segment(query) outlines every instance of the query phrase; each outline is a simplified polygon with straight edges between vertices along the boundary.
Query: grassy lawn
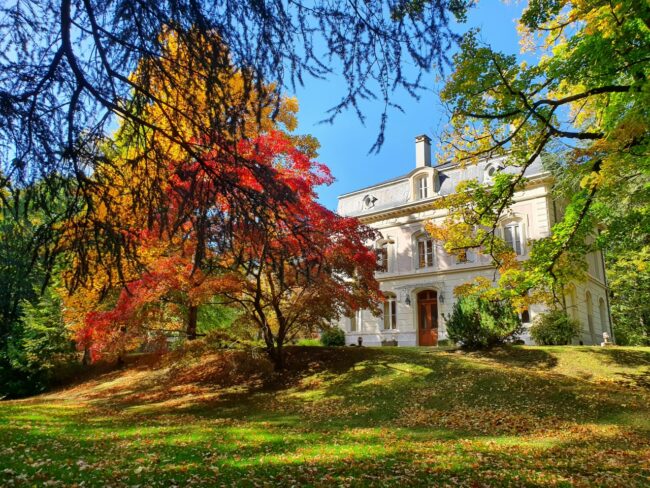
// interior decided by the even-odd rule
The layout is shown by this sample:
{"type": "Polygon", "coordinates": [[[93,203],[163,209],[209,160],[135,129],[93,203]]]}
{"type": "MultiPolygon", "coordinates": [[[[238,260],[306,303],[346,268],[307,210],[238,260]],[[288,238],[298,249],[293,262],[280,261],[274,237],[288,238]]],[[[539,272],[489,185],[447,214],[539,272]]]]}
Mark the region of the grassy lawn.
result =
{"type": "Polygon", "coordinates": [[[431,349],[389,348],[376,349],[295,347],[288,352],[291,372],[282,378],[255,372],[266,364],[261,358],[244,358],[241,353],[197,353],[153,366],[135,364],[123,371],[109,373],[60,391],[25,400],[0,402],[0,486],[301,486],[625,486],[650,486],[650,348],[522,347],[481,354],[470,354],[431,349]]]}

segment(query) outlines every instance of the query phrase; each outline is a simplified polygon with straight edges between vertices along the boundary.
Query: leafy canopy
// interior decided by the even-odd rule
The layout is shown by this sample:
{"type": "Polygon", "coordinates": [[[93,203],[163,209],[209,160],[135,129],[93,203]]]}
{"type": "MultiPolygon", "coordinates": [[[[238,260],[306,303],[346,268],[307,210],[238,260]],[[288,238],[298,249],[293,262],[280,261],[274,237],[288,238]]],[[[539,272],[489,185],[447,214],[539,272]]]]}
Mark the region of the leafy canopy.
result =
{"type": "MultiPolygon", "coordinates": [[[[597,224],[608,224],[596,210],[599,204],[611,207],[618,193],[642,191],[648,185],[649,167],[648,149],[650,120],[650,58],[650,7],[646,1],[626,0],[613,3],[601,0],[530,0],[519,21],[522,45],[526,60],[499,52],[480,42],[478,32],[470,32],[463,39],[459,53],[454,56],[454,72],[442,91],[442,98],[451,111],[450,124],[443,141],[445,154],[460,164],[474,164],[483,158],[504,156],[506,165],[515,169],[511,175],[501,173],[490,188],[480,188],[476,182],[467,183],[458,194],[445,200],[450,213],[443,225],[429,227],[433,235],[446,241],[446,250],[458,253],[473,247],[492,255],[501,272],[497,290],[502,296],[548,292],[548,301],[561,301],[558,291],[568,282],[582,277],[585,269],[583,255],[593,247],[593,230],[597,224]],[[551,236],[535,241],[526,264],[517,263],[495,236],[495,229],[512,204],[515,193],[526,184],[525,171],[540,157],[551,170],[556,181],[556,197],[562,196],[568,201],[563,214],[553,227],[551,236]]],[[[480,282],[464,292],[487,292],[489,287],[480,282]]]]}

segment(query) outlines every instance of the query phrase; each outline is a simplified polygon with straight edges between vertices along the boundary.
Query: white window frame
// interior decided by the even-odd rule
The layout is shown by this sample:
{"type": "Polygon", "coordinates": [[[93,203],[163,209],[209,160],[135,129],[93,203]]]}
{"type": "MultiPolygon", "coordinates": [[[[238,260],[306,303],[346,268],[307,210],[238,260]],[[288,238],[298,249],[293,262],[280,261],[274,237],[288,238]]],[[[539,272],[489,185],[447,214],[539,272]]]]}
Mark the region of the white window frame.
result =
{"type": "Polygon", "coordinates": [[[419,236],[416,241],[416,263],[418,269],[425,269],[434,267],[436,263],[436,246],[434,240],[426,236],[419,236]],[[420,250],[421,246],[423,247],[424,253],[422,254],[420,250]],[[424,260],[420,259],[422,255],[424,260]]]}
{"type": "Polygon", "coordinates": [[[349,332],[360,332],[361,328],[362,320],[362,312],[363,311],[359,310],[355,312],[354,311],[353,315],[349,317],[350,324],[349,328],[349,332]]]}
{"type": "Polygon", "coordinates": [[[585,294],[585,299],[587,311],[587,323],[590,335],[594,344],[596,340],[596,335],[595,330],[593,312],[593,298],[591,293],[588,289],[585,294]]]}
{"type": "Polygon", "coordinates": [[[466,249],[465,252],[465,260],[462,260],[458,254],[454,254],[454,261],[456,265],[462,265],[475,263],[477,259],[476,258],[477,254],[476,253],[473,249],[466,249]]]}
{"type": "Polygon", "coordinates": [[[524,239],[524,227],[521,221],[515,221],[506,223],[501,226],[501,231],[502,237],[508,246],[515,252],[517,256],[524,256],[526,251],[524,239]],[[515,228],[515,235],[510,234],[512,238],[509,242],[508,235],[508,231],[515,228]]]}
{"type": "Polygon", "coordinates": [[[382,319],[383,325],[383,330],[397,330],[397,300],[395,295],[391,294],[386,294],[386,300],[383,305],[383,315],[382,319]]]}
{"type": "Polygon", "coordinates": [[[422,200],[423,199],[428,199],[429,195],[428,175],[425,175],[418,178],[417,181],[418,199],[422,200]]]}
{"type": "Polygon", "coordinates": [[[389,242],[385,241],[378,244],[375,249],[376,249],[377,261],[379,265],[380,259],[381,255],[381,269],[377,271],[382,273],[389,272],[390,259],[389,256],[389,242]]]}
{"type": "Polygon", "coordinates": [[[609,333],[609,323],[606,304],[604,298],[600,297],[598,301],[599,315],[600,320],[601,332],[605,332],[609,333]]]}

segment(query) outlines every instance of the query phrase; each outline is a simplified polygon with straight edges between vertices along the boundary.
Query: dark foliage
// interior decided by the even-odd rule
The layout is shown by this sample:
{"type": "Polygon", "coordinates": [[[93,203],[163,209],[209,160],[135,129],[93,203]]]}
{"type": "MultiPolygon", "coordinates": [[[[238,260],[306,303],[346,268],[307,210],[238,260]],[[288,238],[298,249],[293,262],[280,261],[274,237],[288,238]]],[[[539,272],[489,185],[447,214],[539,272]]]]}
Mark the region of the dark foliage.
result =
{"type": "Polygon", "coordinates": [[[531,336],[536,343],[540,345],[568,345],[580,333],[581,327],[580,323],[576,320],[570,317],[561,308],[544,313],[537,316],[530,330],[531,336]]]}
{"type": "Polygon", "coordinates": [[[323,345],[328,347],[332,347],[345,346],[345,334],[343,330],[337,327],[334,327],[329,329],[324,330],[321,334],[320,340],[323,345]]]}
{"type": "MultiPolygon", "coordinates": [[[[76,185],[68,191],[86,204],[66,245],[76,254],[79,269],[73,277],[76,283],[89,273],[87,259],[90,253],[111,254],[117,262],[133,258],[134,252],[119,225],[98,222],[93,208],[97,182],[90,178],[98,164],[111,164],[105,135],[120,124],[122,150],[135,145],[153,173],[168,163],[166,155],[155,152],[151,140],[167,141],[183,149],[180,159],[200,161],[206,146],[240,139],[249,133],[246,126],[272,104],[279,110],[280,92],[314,77],[325,78],[341,71],[347,82],[347,93],[327,116],[331,120],[342,111],[352,109],[363,119],[358,103],[365,99],[381,99],[384,105],[376,147],[381,146],[387,110],[394,90],[406,90],[415,96],[420,86],[420,74],[446,62],[445,54],[457,38],[448,27],[450,14],[462,19],[470,2],[462,0],[437,0],[415,4],[401,0],[325,1],[308,2],[277,0],[266,2],[239,0],[208,2],[192,0],[141,1],[123,0],[11,0],[0,6],[0,198],[6,200],[30,182],[47,180],[56,173],[76,185]],[[173,72],[182,69],[196,70],[194,74],[205,78],[204,106],[212,107],[209,116],[192,111],[190,87],[178,86],[173,72]],[[229,69],[243,73],[243,98],[256,100],[244,109],[233,101],[223,73],[229,69]],[[165,58],[165,33],[172,32],[188,52],[184,60],[165,58]],[[194,133],[219,140],[180,137],[176,127],[194,126],[194,133]],[[144,115],[153,106],[167,119],[160,123],[144,115]],[[415,79],[405,75],[404,65],[416,65],[415,79]],[[261,96],[270,82],[276,93],[261,96]]],[[[162,189],[154,187],[143,189],[136,212],[146,214],[150,222],[165,220],[162,189]]],[[[258,221],[264,218],[265,200],[233,187],[233,182],[219,179],[219,190],[233,202],[243,198],[246,208],[261,209],[258,214],[243,216],[258,221]]],[[[267,190],[272,191],[272,174],[256,174],[267,190]]],[[[238,156],[243,164],[259,172],[259,168],[238,156]]],[[[183,222],[170,222],[170,226],[180,227],[183,222]]]]}
{"type": "Polygon", "coordinates": [[[521,323],[518,315],[510,304],[504,301],[491,301],[474,297],[459,297],[453,307],[451,316],[447,320],[446,326],[448,335],[451,341],[460,344],[467,349],[479,349],[492,347],[513,341],[522,329],[521,323]]]}

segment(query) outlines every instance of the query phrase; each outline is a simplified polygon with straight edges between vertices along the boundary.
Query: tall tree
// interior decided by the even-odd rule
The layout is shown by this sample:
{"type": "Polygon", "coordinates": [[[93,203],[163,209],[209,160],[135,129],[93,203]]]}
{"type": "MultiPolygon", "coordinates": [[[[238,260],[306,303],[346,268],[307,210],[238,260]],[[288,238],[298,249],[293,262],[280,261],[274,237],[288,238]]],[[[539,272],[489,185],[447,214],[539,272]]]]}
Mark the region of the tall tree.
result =
{"type": "MultiPolygon", "coordinates": [[[[240,141],[238,152],[267,170],[290,195],[273,191],[231,156],[231,152],[215,150],[206,154],[203,163],[187,162],[170,176],[169,207],[185,213],[190,205],[198,220],[186,221],[177,245],[169,245],[170,240],[164,234],[143,229],[140,235],[163,253],[157,252],[144,272],[125,286],[111,307],[88,312],[76,329],[78,343],[89,349],[94,357],[103,354],[120,354],[169,329],[171,323],[169,307],[160,307],[160,302],[181,305],[188,313],[188,337],[195,333],[196,318],[193,314],[201,304],[222,296],[243,307],[246,319],[252,321],[260,330],[269,354],[279,370],[283,367],[283,345],[296,331],[317,327],[353,309],[376,308],[380,295],[373,273],[376,266],[375,254],[365,244],[375,233],[361,226],[355,219],[340,218],[316,202],[315,186],[331,182],[329,171],[298,148],[294,139],[277,130],[248,141],[240,141]],[[261,195],[263,205],[256,209],[241,205],[242,200],[250,203],[243,194],[224,194],[200,169],[206,165],[228,177],[240,180],[238,188],[246,188],[261,195]],[[196,247],[203,245],[202,264],[197,266],[196,247]],[[184,192],[190,190],[193,198],[188,199],[184,192]]],[[[68,309],[78,312],[71,303],[68,309]]]]}
{"type": "Polygon", "coordinates": [[[378,305],[382,296],[374,276],[377,266],[376,253],[366,244],[377,239],[377,232],[360,224],[357,219],[340,217],[316,202],[315,186],[332,183],[332,179],[327,167],[313,163],[307,155],[297,150],[290,139],[277,132],[271,134],[265,157],[281,162],[276,165],[278,175],[296,194],[295,200],[288,202],[279,201],[270,206],[268,218],[236,222],[229,253],[241,277],[241,286],[231,291],[224,291],[223,295],[243,309],[242,319],[258,329],[277,370],[284,368],[284,344],[302,332],[323,329],[342,315],[349,315],[357,309],[369,309],[379,313],[378,305]]]}
{"type": "Polygon", "coordinates": [[[527,61],[498,52],[481,43],[476,32],[469,33],[463,39],[460,52],[454,57],[454,72],[442,92],[442,99],[450,106],[451,122],[443,147],[455,161],[470,165],[485,157],[505,156],[507,165],[516,168],[514,174],[499,174],[490,188],[482,188],[474,181],[462,188],[467,191],[448,200],[451,211],[446,230],[432,225],[433,234],[445,239],[448,250],[458,252],[474,247],[492,254],[501,270],[501,289],[520,294],[529,289],[552,290],[582,274],[581,257],[589,248],[596,224],[594,208],[599,199],[611,198],[624,188],[633,192],[647,184],[649,173],[648,143],[650,139],[649,85],[650,65],[650,8],[646,2],[637,0],[605,1],[530,0],[520,19],[519,26],[527,61]],[[563,217],[552,229],[552,236],[535,242],[528,262],[520,269],[494,233],[499,220],[511,205],[514,193],[525,185],[525,170],[539,157],[550,164],[558,182],[558,191],[570,199],[563,217]]]}
{"type": "Polygon", "coordinates": [[[41,306],[50,311],[56,311],[58,302],[55,291],[49,288],[55,273],[55,263],[61,263],[61,248],[59,242],[63,233],[63,225],[77,209],[74,199],[68,192],[69,182],[55,175],[48,182],[40,181],[26,187],[12,188],[8,191],[0,191],[0,396],[7,394],[15,395],[33,392],[45,381],[42,368],[50,359],[50,352],[66,341],[60,339],[66,334],[63,327],[53,316],[51,324],[37,316],[36,307],[41,306]],[[52,338],[51,344],[47,344],[46,338],[52,338]]]}
{"type": "MultiPolygon", "coordinates": [[[[179,150],[173,160],[200,160],[206,145],[205,136],[213,134],[234,142],[248,136],[251,120],[240,110],[242,103],[233,103],[230,78],[222,76],[227,68],[241,73],[241,100],[257,106],[251,111],[261,123],[270,99],[275,103],[270,114],[276,118],[284,90],[303,83],[310,77],[322,78],[342,74],[348,89],[327,116],[332,120],[341,111],[352,109],[364,120],[359,101],[378,98],[384,103],[376,149],[381,145],[388,107],[394,90],[405,90],[415,96],[421,87],[421,73],[443,63],[448,49],[457,38],[449,28],[451,14],[462,20],[471,0],[431,0],[415,10],[409,2],[394,0],[300,2],[295,0],[202,2],[194,0],[137,1],[127,0],[10,0],[0,5],[0,192],[21,188],[37,179],[48,181],[55,173],[77,183],[72,193],[86,200],[86,209],[92,210],[96,183],[87,178],[106,162],[105,139],[115,126],[129,127],[128,149],[153,138],[179,150]],[[186,71],[205,82],[199,104],[208,109],[204,118],[191,101],[196,92],[191,76],[178,83],[179,72],[186,71]],[[170,57],[169,31],[174,33],[174,42],[183,47],[184,56],[170,57]],[[418,71],[411,77],[405,66],[416,65],[418,71]],[[258,96],[271,86],[272,96],[258,96]],[[186,138],[188,133],[201,134],[202,138],[186,138]]],[[[82,257],[96,253],[119,262],[133,253],[120,225],[101,224],[89,210],[78,216],[77,223],[87,231],[76,239],[76,252],[82,257]],[[94,234],[93,249],[86,248],[84,236],[94,234]]],[[[147,189],[147,218],[156,218],[165,189],[154,186],[147,189]]],[[[169,158],[158,155],[147,160],[152,172],[164,171],[169,158]]],[[[78,276],[79,280],[91,269],[81,265],[78,276]]]]}
{"type": "MultiPolygon", "coordinates": [[[[404,89],[413,94],[421,86],[418,72],[411,79],[404,68],[408,62],[425,71],[445,61],[445,54],[456,37],[448,27],[451,14],[462,20],[470,0],[431,0],[414,10],[409,2],[391,0],[302,2],[277,0],[262,3],[245,0],[203,2],[192,0],[168,0],[160,2],[121,0],[11,0],[0,6],[0,145],[5,153],[3,173],[10,178],[65,170],[77,176],[94,153],[85,145],[96,136],[102,138],[115,117],[131,121],[138,130],[150,130],[167,139],[180,143],[189,156],[194,152],[193,142],[179,140],[178,126],[193,116],[165,96],[174,76],[160,84],[147,76],[131,77],[143,58],[148,60],[150,70],[167,75],[170,62],[163,57],[168,42],[161,34],[172,28],[187,48],[187,59],[171,61],[208,73],[216,89],[208,94],[208,106],[228,109],[227,101],[217,90],[223,83],[217,75],[225,62],[249,73],[242,88],[245,94],[258,92],[263,83],[274,82],[277,92],[304,82],[307,77],[325,78],[340,70],[347,83],[347,93],[332,110],[332,115],[352,107],[363,118],[357,103],[363,99],[379,97],[388,108],[393,90],[404,89]],[[136,107],[124,102],[133,96],[147,105],[154,105],[178,124],[171,129],[141,117],[136,107]],[[197,32],[211,44],[194,43],[197,32]],[[228,46],[228,57],[222,56],[224,46],[228,46]]],[[[239,120],[230,118],[210,130],[242,136],[239,120]]]]}

